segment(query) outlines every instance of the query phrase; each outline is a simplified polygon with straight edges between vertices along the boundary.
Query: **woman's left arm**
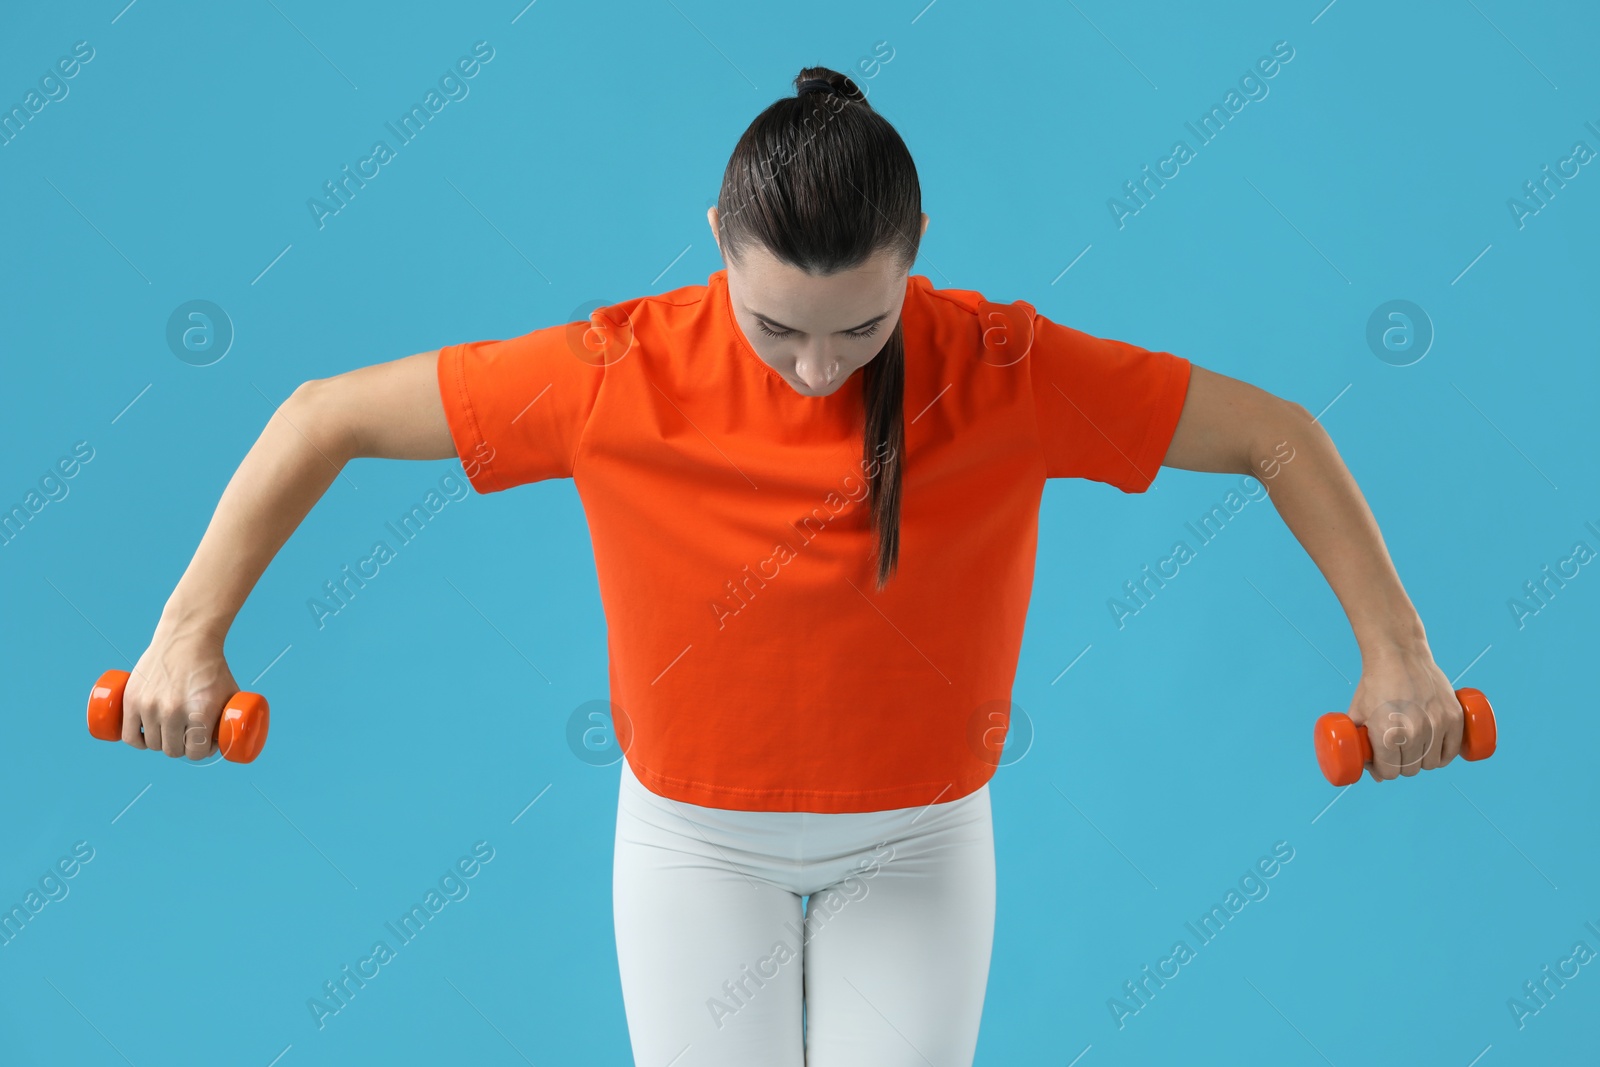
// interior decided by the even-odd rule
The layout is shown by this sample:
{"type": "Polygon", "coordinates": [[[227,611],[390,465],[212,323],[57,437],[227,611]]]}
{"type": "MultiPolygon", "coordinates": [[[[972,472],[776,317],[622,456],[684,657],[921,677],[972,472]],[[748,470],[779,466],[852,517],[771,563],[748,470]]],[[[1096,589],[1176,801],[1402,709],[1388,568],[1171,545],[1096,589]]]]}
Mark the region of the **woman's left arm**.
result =
{"type": "Polygon", "coordinates": [[[1368,772],[1380,781],[1446,765],[1460,752],[1463,714],[1449,679],[1434,662],[1420,618],[1402,586],[1371,511],[1328,434],[1306,408],[1249,384],[1193,365],[1187,398],[1162,465],[1192,471],[1251,474],[1266,486],[1280,516],[1323,574],[1347,615],[1362,656],[1362,673],[1348,713],[1356,724],[1365,724],[1374,756],[1368,772]]]}

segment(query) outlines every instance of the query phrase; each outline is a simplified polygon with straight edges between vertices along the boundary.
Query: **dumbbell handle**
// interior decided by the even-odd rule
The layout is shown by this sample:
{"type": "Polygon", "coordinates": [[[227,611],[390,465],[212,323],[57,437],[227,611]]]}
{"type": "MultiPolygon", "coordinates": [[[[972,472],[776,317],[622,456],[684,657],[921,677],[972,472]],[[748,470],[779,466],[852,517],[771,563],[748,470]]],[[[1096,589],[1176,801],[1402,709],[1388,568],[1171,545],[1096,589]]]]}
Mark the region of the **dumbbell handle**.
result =
{"type": "MultiPolygon", "coordinates": [[[[261,694],[238,691],[227,701],[215,732],[215,741],[224,758],[232,762],[248,763],[258,756],[266,740],[269,720],[269,704],[261,694]]],[[[123,725],[123,696],[130,672],[119,670],[106,670],[91,691],[88,702],[87,719],[89,732],[98,739],[112,741],[121,740],[123,725]]]]}
{"type": "MultiPolygon", "coordinates": [[[[1372,761],[1372,750],[1366,726],[1355,724],[1347,714],[1334,712],[1322,715],[1315,724],[1314,736],[1317,758],[1325,777],[1335,786],[1345,786],[1358,781],[1366,764],[1372,761]]],[[[1496,723],[1491,706],[1482,692],[1471,687],[1454,690],[1463,711],[1463,731],[1460,756],[1467,761],[1483,760],[1494,753],[1497,739],[1496,723]]]]}

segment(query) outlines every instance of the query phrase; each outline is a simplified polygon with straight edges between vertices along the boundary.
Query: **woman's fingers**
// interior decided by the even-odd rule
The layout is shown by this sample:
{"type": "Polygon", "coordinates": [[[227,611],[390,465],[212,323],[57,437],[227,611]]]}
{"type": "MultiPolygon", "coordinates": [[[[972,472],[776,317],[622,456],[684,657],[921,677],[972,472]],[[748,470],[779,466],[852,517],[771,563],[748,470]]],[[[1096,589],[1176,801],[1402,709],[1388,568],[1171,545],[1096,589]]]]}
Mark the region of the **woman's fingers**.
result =
{"type": "Polygon", "coordinates": [[[184,734],[183,754],[192,760],[202,760],[210,756],[213,746],[212,728],[206,722],[191,722],[187,727],[184,734]]]}
{"type": "Polygon", "coordinates": [[[1394,710],[1403,722],[1398,729],[1402,736],[1397,745],[1399,751],[1398,762],[1400,775],[1410,777],[1421,771],[1436,738],[1433,717],[1428,714],[1426,708],[1415,701],[1403,700],[1390,702],[1399,706],[1394,710]]]}
{"type": "Polygon", "coordinates": [[[124,708],[124,740],[140,749],[153,748],[160,749],[160,727],[154,715],[130,714],[125,703],[124,708]]]}
{"type": "Polygon", "coordinates": [[[142,729],[147,703],[144,680],[137,669],[130,676],[124,688],[122,715],[122,733],[121,740],[133,747],[143,749],[148,747],[147,739],[148,735],[142,729]]]}
{"type": "Polygon", "coordinates": [[[218,672],[211,664],[201,663],[198,668],[184,663],[189,669],[177,672],[166,669],[164,663],[147,653],[133,671],[124,690],[121,740],[137,748],[159,751],[172,758],[206,759],[215,750],[215,729],[234,683],[223,665],[218,672]]]}
{"type": "Polygon", "coordinates": [[[1373,753],[1374,778],[1386,780],[1399,776],[1413,776],[1424,767],[1424,763],[1436,742],[1437,733],[1433,720],[1422,706],[1411,700],[1398,699],[1385,701],[1376,708],[1366,723],[1368,737],[1373,753]]]}
{"type": "Polygon", "coordinates": [[[215,733],[227,698],[218,691],[204,697],[192,698],[185,709],[185,722],[181,754],[192,760],[202,760],[208,757],[214,749],[215,733]]]}
{"type": "Polygon", "coordinates": [[[1378,658],[1364,675],[1352,700],[1351,719],[1365,728],[1373,756],[1367,768],[1373,780],[1382,781],[1444,766],[1461,753],[1465,714],[1450,682],[1428,654],[1378,658]],[[1377,695],[1402,694],[1375,703],[1377,695]]]}
{"type": "Polygon", "coordinates": [[[1437,769],[1444,761],[1443,754],[1448,735],[1448,725],[1445,704],[1436,696],[1429,699],[1424,708],[1429,724],[1429,743],[1427,751],[1420,765],[1423,770],[1437,769]]]}
{"type": "Polygon", "coordinates": [[[174,757],[182,754],[184,742],[185,718],[180,708],[168,708],[159,714],[160,729],[160,744],[151,746],[157,748],[169,757],[174,757]]]}
{"type": "Polygon", "coordinates": [[[160,749],[169,757],[187,757],[196,760],[204,759],[210,753],[215,723],[219,719],[225,697],[207,687],[176,702],[165,709],[161,715],[160,749]]]}
{"type": "Polygon", "coordinates": [[[214,751],[216,730],[224,707],[238,687],[226,664],[219,639],[215,635],[195,631],[170,634],[159,625],[151,643],[134,666],[123,693],[122,740],[135,747],[159,751],[171,758],[187,757],[197,761],[206,759],[214,751]]]}
{"type": "Polygon", "coordinates": [[[1440,670],[1439,679],[1442,684],[1439,709],[1441,718],[1439,757],[1436,766],[1445,766],[1460,754],[1464,734],[1465,712],[1449,681],[1440,670]]]}
{"type": "Polygon", "coordinates": [[[1379,705],[1368,718],[1365,724],[1372,753],[1372,759],[1369,767],[1374,779],[1378,781],[1391,780],[1400,774],[1402,758],[1401,749],[1406,737],[1403,720],[1391,707],[1393,701],[1379,705]]]}

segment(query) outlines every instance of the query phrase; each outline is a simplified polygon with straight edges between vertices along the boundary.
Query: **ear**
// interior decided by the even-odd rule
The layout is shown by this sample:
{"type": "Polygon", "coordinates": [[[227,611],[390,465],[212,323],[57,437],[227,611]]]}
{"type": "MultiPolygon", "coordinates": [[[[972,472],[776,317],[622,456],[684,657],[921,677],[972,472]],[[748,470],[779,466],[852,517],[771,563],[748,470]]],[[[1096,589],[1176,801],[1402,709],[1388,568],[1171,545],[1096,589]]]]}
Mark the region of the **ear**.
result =
{"type": "Polygon", "coordinates": [[[921,230],[918,235],[925,234],[930,219],[926,213],[922,213],[921,218],[921,230]]]}
{"type": "Polygon", "coordinates": [[[716,206],[714,205],[707,210],[707,219],[720,255],[720,241],[718,237],[718,212],[716,206]]]}

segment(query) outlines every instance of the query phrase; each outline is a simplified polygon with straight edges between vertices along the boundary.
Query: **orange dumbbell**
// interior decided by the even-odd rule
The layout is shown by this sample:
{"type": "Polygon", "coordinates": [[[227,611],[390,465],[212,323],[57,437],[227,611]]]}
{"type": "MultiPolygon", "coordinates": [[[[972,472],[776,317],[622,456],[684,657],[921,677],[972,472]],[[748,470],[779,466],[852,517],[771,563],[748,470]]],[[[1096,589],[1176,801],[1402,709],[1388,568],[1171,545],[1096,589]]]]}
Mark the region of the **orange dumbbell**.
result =
{"type": "MultiPolygon", "coordinates": [[[[1366,764],[1372,761],[1372,749],[1365,725],[1356,725],[1347,714],[1334,712],[1322,715],[1315,724],[1314,735],[1317,758],[1324,775],[1335,786],[1346,786],[1358,781],[1366,764]]],[[[1472,687],[1454,690],[1464,714],[1460,757],[1469,761],[1482,760],[1492,755],[1496,747],[1496,723],[1491,706],[1482,692],[1472,687]]]]}
{"type": "MultiPolygon", "coordinates": [[[[227,701],[215,732],[215,742],[223,757],[231,762],[248,763],[258,756],[266,740],[269,718],[269,705],[262,695],[249,692],[237,692],[227,701]]],[[[123,725],[123,696],[130,672],[119,670],[106,670],[91,691],[88,702],[87,720],[90,733],[100,740],[115,741],[121,740],[123,725]]]]}

